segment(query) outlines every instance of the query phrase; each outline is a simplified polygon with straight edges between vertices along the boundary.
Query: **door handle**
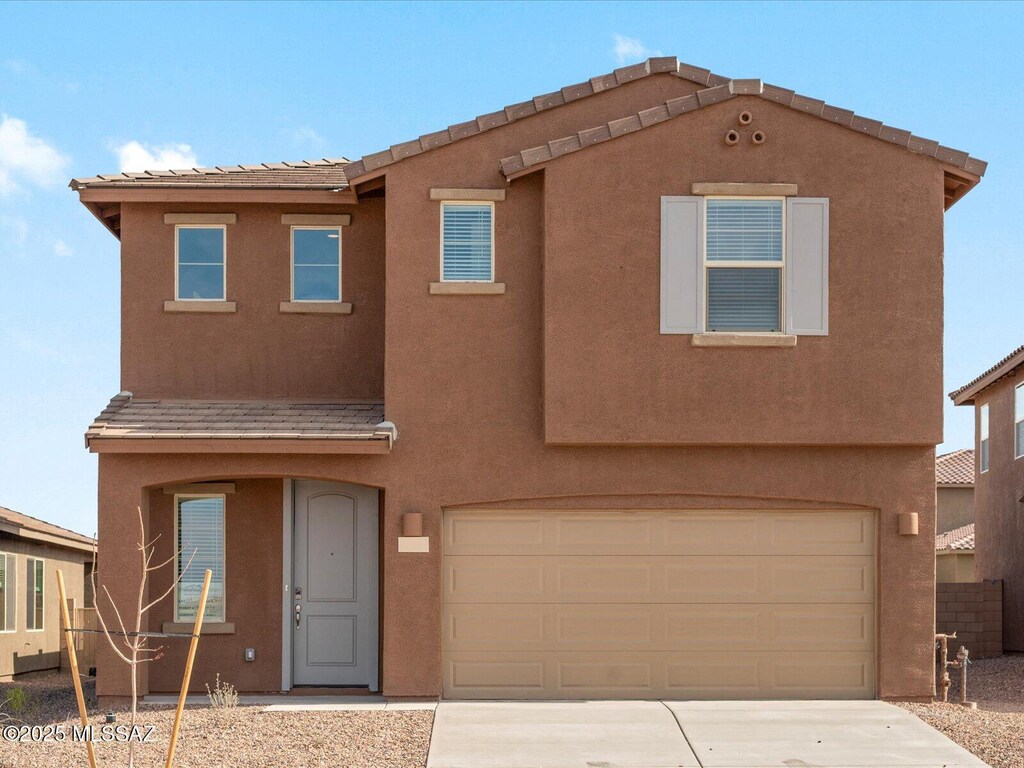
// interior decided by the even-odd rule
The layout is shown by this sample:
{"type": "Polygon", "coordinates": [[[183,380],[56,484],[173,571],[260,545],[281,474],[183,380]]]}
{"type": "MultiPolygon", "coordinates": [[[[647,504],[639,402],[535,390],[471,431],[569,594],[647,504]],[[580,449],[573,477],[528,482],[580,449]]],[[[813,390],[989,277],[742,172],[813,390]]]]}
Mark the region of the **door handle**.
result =
{"type": "Polygon", "coordinates": [[[299,630],[301,623],[301,605],[296,604],[294,613],[295,619],[295,628],[299,630]]]}

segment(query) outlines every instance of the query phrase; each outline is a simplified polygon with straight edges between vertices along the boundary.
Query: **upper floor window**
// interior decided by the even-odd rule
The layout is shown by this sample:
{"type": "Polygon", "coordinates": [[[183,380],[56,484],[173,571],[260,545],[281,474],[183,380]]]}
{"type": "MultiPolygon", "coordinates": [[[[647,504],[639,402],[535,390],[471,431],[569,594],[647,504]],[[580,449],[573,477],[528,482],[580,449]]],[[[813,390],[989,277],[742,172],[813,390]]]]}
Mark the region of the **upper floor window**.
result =
{"type": "Polygon", "coordinates": [[[223,622],[225,618],[225,497],[221,495],[177,495],[175,501],[176,549],[175,573],[180,579],[175,591],[175,622],[194,621],[197,612],[206,569],[212,570],[211,584],[204,619],[213,622],[223,622]]]}
{"type": "Polygon", "coordinates": [[[441,202],[442,227],[441,248],[441,280],[447,282],[494,282],[493,245],[493,202],[441,202]]]}
{"type": "Polygon", "coordinates": [[[784,250],[783,243],[783,199],[725,199],[711,198],[706,201],[706,228],[705,251],[707,331],[746,332],[778,332],[782,331],[784,250]]]}
{"type": "Polygon", "coordinates": [[[226,227],[219,225],[179,225],[175,227],[176,243],[176,300],[203,300],[224,301],[226,284],[225,268],[226,264],[226,227]]]}
{"type": "Polygon", "coordinates": [[[982,404],[979,409],[979,464],[980,472],[986,472],[989,468],[989,404],[982,404]]]}
{"type": "Polygon", "coordinates": [[[0,632],[10,632],[15,631],[16,607],[16,581],[15,577],[16,565],[16,559],[14,554],[0,553],[0,632]]]}
{"type": "Polygon", "coordinates": [[[291,230],[292,260],[292,301],[331,302],[341,302],[341,227],[311,227],[293,226],[291,230]]]}
{"type": "Polygon", "coordinates": [[[26,557],[27,564],[26,595],[26,629],[30,631],[44,630],[44,611],[45,607],[44,580],[44,560],[37,558],[26,557]]]}
{"type": "Polygon", "coordinates": [[[1024,457],[1024,384],[1018,384],[1015,389],[1015,457],[1020,458],[1024,457]]]}

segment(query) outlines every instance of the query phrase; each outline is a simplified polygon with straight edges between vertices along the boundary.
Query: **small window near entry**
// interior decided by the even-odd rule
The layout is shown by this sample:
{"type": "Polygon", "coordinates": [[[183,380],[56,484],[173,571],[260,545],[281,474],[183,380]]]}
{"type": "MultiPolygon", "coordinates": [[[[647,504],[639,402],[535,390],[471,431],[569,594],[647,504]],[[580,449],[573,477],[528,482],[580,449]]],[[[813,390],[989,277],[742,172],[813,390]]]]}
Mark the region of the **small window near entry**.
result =
{"type": "Polygon", "coordinates": [[[1015,458],[1024,458],[1024,384],[1018,384],[1015,389],[1015,458]]]}
{"type": "Polygon", "coordinates": [[[705,249],[707,330],[714,332],[781,332],[783,313],[783,199],[730,199],[708,198],[706,204],[706,236],[705,249]]]}
{"type": "Polygon", "coordinates": [[[26,575],[26,629],[30,631],[38,631],[44,629],[44,560],[30,557],[26,559],[27,564],[26,575]]]}
{"type": "Polygon", "coordinates": [[[493,203],[442,202],[441,207],[442,218],[441,277],[442,282],[494,282],[493,258],[493,203]]]}
{"type": "Polygon", "coordinates": [[[14,554],[0,553],[0,632],[15,632],[16,610],[16,560],[14,554]]]}
{"type": "Polygon", "coordinates": [[[176,544],[177,550],[175,572],[180,578],[175,595],[175,622],[194,621],[200,599],[205,570],[212,570],[211,584],[205,614],[205,621],[220,622],[225,621],[225,554],[224,496],[180,496],[175,496],[176,516],[176,544]]]}
{"type": "Polygon", "coordinates": [[[989,468],[989,404],[982,404],[979,410],[979,452],[980,450],[979,462],[980,472],[986,472],[989,468]]]}
{"type": "Polygon", "coordinates": [[[222,226],[178,225],[175,230],[176,236],[176,300],[206,300],[225,301],[226,228],[222,226]]]}
{"type": "Polygon", "coordinates": [[[337,227],[296,227],[291,228],[292,244],[292,301],[339,302],[341,298],[341,229],[337,227]]]}

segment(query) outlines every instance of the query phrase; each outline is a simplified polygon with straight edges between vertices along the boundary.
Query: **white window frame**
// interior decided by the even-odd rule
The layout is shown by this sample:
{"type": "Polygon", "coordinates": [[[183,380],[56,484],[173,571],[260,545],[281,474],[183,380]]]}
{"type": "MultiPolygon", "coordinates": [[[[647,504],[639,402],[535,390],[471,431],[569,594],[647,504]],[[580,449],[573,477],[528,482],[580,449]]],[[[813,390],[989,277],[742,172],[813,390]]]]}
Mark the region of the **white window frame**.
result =
{"type": "Polygon", "coordinates": [[[984,403],[979,406],[979,455],[978,460],[980,473],[985,473],[989,471],[989,467],[991,460],[991,449],[989,435],[989,403],[984,403]],[[987,446],[988,450],[984,450],[987,446]]]}
{"type": "Polygon", "coordinates": [[[289,234],[290,240],[290,301],[297,303],[343,303],[342,282],[342,262],[343,258],[342,245],[342,226],[306,225],[291,225],[289,234]],[[314,230],[336,232],[338,241],[338,299],[334,300],[326,299],[297,299],[294,292],[295,284],[295,245],[294,234],[296,230],[314,230]]]}
{"type": "Polygon", "coordinates": [[[439,211],[439,270],[441,282],[468,283],[495,283],[495,276],[496,245],[494,234],[495,212],[495,205],[493,201],[466,200],[445,200],[440,202],[439,211]],[[490,266],[490,280],[446,280],[444,274],[444,247],[445,243],[444,214],[446,206],[469,206],[476,207],[487,206],[491,209],[490,222],[490,253],[491,257],[490,266]]]}
{"type": "MultiPolygon", "coordinates": [[[[222,623],[227,621],[227,582],[226,553],[227,547],[226,524],[227,513],[226,494],[174,494],[173,499],[173,515],[174,529],[173,533],[174,559],[174,565],[173,578],[178,579],[180,559],[184,553],[180,552],[178,547],[179,535],[179,501],[213,498],[219,498],[222,502],[222,518],[221,522],[223,547],[221,564],[223,575],[222,593],[223,615],[215,619],[210,619],[208,613],[204,618],[204,623],[222,623]]],[[[173,618],[175,623],[188,622],[194,622],[194,617],[182,619],[179,614],[178,583],[176,583],[173,594],[173,618]]],[[[189,559],[186,555],[185,562],[189,559]]]]}
{"type": "Polygon", "coordinates": [[[1019,459],[1024,458],[1024,440],[1018,440],[1019,426],[1024,420],[1024,408],[1018,409],[1024,389],[1024,383],[1020,383],[1014,389],[1014,427],[1013,431],[1015,459],[1019,459]]]}
{"type": "MultiPolygon", "coordinates": [[[[43,604],[38,628],[29,627],[28,623],[29,613],[29,606],[27,602],[25,611],[26,621],[26,632],[41,632],[45,631],[45,612],[47,602],[45,588],[45,559],[32,556],[26,556],[26,565],[38,562],[42,564],[42,587],[41,592],[43,604]]],[[[36,569],[33,565],[31,569],[32,577],[31,589],[32,601],[32,613],[34,619],[36,614],[35,607],[36,569]]]]}
{"type": "Polygon", "coordinates": [[[228,256],[226,238],[227,226],[220,224],[176,224],[174,234],[174,253],[175,257],[174,268],[174,293],[176,301],[202,302],[207,301],[226,301],[227,291],[227,260],[228,256]],[[181,297],[179,282],[180,273],[179,250],[179,232],[183,229],[218,229],[222,231],[223,252],[222,273],[222,294],[220,298],[208,298],[198,299],[181,297]]]}
{"type": "Polygon", "coordinates": [[[9,634],[17,632],[17,594],[18,580],[16,576],[17,564],[17,558],[15,553],[5,552],[0,552],[0,558],[4,558],[5,588],[4,601],[6,610],[6,598],[9,591],[13,596],[13,615],[5,617],[4,623],[0,625],[0,634],[9,634]],[[5,628],[9,623],[10,629],[5,628]]]}
{"type": "Polygon", "coordinates": [[[704,333],[747,334],[771,334],[786,335],[786,266],[788,261],[787,244],[787,197],[781,196],[704,195],[701,250],[702,248],[703,275],[704,333]],[[708,208],[707,202],[711,200],[731,200],[750,201],[761,200],[781,202],[781,248],[782,258],[780,262],[766,261],[752,261],[708,260],[707,255],[708,223],[707,224],[708,208]],[[711,331],[709,320],[710,310],[708,269],[712,268],[772,268],[779,269],[779,331],[711,331]]]}

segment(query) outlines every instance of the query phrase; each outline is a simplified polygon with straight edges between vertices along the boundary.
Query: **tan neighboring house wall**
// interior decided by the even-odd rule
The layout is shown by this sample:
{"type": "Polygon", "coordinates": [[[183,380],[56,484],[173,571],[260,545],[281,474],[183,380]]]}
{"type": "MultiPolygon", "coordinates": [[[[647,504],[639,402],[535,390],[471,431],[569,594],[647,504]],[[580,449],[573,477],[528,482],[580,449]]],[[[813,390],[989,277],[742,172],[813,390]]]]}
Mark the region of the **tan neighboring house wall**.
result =
{"type": "Polygon", "coordinates": [[[956,486],[939,484],[936,489],[937,495],[937,532],[942,533],[975,522],[975,496],[973,486],[956,486]]]}
{"type": "MultiPolygon", "coordinates": [[[[135,543],[122,530],[138,505],[154,531],[173,530],[173,503],[163,487],[204,481],[236,484],[226,500],[227,633],[206,638],[193,683],[198,692],[217,673],[246,692],[288,689],[289,585],[290,488],[301,479],[379,488],[379,690],[388,696],[531,695],[525,668],[576,670],[575,696],[648,698],[698,683],[696,670],[680,674],[680,638],[634,638],[646,655],[633,665],[635,646],[595,644],[620,634],[595,627],[578,642],[534,634],[519,651],[487,642],[488,622],[469,622],[453,635],[451,568],[478,556],[509,565],[507,573],[489,571],[484,583],[520,585],[506,612],[492,598],[485,614],[536,627],[539,583],[563,585],[567,607],[616,602],[555,577],[575,557],[593,558],[600,583],[658,605],[729,604],[737,593],[771,613],[788,598],[779,584],[800,583],[800,558],[850,558],[849,568],[828,571],[836,595],[819,599],[851,619],[814,630],[805,640],[748,634],[724,650],[703,684],[703,697],[737,697],[731,653],[775,651],[759,669],[744,668],[750,696],[929,698],[933,690],[935,447],[941,436],[942,231],[952,166],[917,148],[843,125],[762,97],[707,91],[724,82],[630,69],[390,149],[386,164],[373,156],[348,166],[351,185],[301,204],[288,189],[251,190],[174,188],[167,176],[78,183],[82,199],[122,239],[122,389],[160,412],[151,433],[89,438],[99,457],[101,559],[131,570],[135,543]],[[778,184],[830,201],[828,335],[799,335],[786,347],[694,347],[692,335],[659,332],[660,201],[704,183],[778,184]],[[193,403],[223,400],[305,402],[315,422],[318,403],[374,398],[387,424],[332,439],[334,445],[373,444],[376,454],[258,449],[259,441],[278,439],[271,425],[247,440],[244,424],[174,426],[173,414],[193,403]],[[238,311],[212,315],[164,312],[174,288],[173,228],[163,218],[173,212],[235,213],[228,235],[227,297],[238,311]],[[342,233],[343,300],[354,305],[350,316],[281,313],[289,286],[286,214],[351,215],[342,233]],[[480,292],[439,288],[439,197],[464,199],[482,192],[494,206],[494,283],[480,292]],[[505,177],[500,160],[683,97],[702,108],[577,149],[505,177]],[[677,589],[667,602],[644,590],[641,571],[679,579],[724,547],[734,566],[697,596],[677,589]],[[689,524],[701,520],[702,551],[658,552],[634,522],[689,524]],[[847,546],[843,551],[800,519],[839,513],[847,546]],[[721,140],[747,110],[768,141],[728,144],[721,140]],[[452,539],[452,523],[467,509],[484,519],[487,536],[452,539]],[[916,513],[920,535],[899,535],[900,517],[916,513]],[[785,576],[767,580],[748,564],[767,560],[785,576]],[[742,541],[729,533],[736,518],[751,522],[742,541]],[[405,529],[411,512],[421,515],[422,535],[405,529]],[[588,88],[596,93],[547,107],[588,88]],[[776,534],[758,526],[780,520],[776,534]],[[113,441],[133,450],[106,451],[113,441]]],[[[173,691],[181,652],[143,671],[143,691],[173,691]]],[[[98,694],[111,700],[127,693],[125,674],[101,661],[98,694]]],[[[291,444],[308,442],[318,427],[306,422],[289,425],[291,444]]],[[[546,671],[542,695],[564,695],[546,671]]],[[[130,599],[126,586],[114,583],[115,598],[130,599]]]]}
{"type": "MultiPolygon", "coordinates": [[[[14,556],[16,616],[13,631],[0,631],[0,680],[8,680],[17,675],[60,668],[63,643],[56,576],[58,568],[63,572],[70,607],[85,608],[87,567],[92,561],[91,545],[86,537],[66,531],[67,537],[60,534],[58,528],[44,523],[45,532],[35,531],[10,522],[10,511],[0,508],[0,553],[14,556]],[[29,558],[42,559],[44,564],[44,613],[42,630],[28,630],[27,625],[27,567],[29,558]]],[[[17,515],[19,524],[27,521],[26,515],[17,515]]]]}

